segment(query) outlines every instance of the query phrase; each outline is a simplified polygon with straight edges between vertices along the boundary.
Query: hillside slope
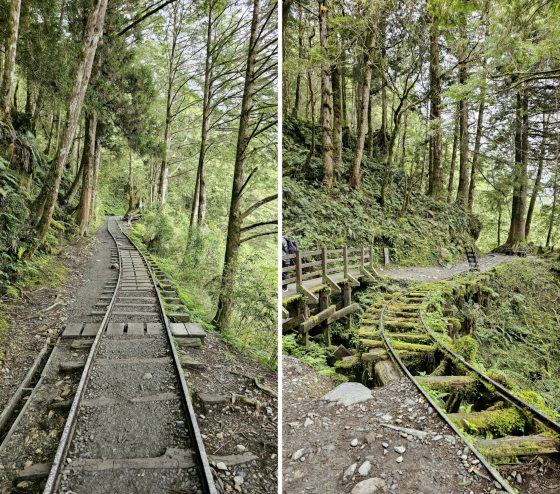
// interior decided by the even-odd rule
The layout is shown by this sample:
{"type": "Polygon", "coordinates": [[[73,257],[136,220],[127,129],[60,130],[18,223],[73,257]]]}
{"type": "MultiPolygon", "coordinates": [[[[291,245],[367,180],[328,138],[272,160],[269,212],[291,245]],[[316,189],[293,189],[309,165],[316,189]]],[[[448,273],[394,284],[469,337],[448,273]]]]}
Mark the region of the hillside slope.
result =
{"type": "MultiPolygon", "coordinates": [[[[287,118],[284,123],[283,147],[283,222],[284,234],[296,239],[303,250],[323,246],[332,247],[374,245],[380,249],[385,246],[392,248],[391,254],[393,261],[403,265],[428,265],[438,263],[448,263],[464,255],[464,245],[473,245],[481,229],[479,220],[454,204],[436,202],[418,190],[413,190],[408,207],[403,211],[405,191],[405,178],[402,170],[395,170],[386,205],[382,207],[379,200],[382,174],[381,165],[364,154],[363,163],[363,189],[355,192],[347,184],[347,175],[353,159],[352,146],[343,148],[343,169],[336,170],[337,182],[331,194],[326,194],[321,182],[322,167],[320,146],[316,145],[314,153],[308,161],[308,150],[311,146],[311,125],[303,121],[287,118]]],[[[345,145],[351,144],[352,136],[345,135],[345,145]]],[[[421,184],[413,184],[413,188],[419,189],[421,184]]]]}

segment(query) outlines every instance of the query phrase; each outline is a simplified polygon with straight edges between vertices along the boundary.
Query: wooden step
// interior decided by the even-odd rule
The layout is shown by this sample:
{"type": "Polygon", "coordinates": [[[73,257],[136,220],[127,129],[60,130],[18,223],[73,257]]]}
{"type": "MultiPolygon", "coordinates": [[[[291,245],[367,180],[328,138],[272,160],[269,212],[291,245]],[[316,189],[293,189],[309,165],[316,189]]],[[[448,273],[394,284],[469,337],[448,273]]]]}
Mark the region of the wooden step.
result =
{"type": "Polygon", "coordinates": [[[171,329],[173,336],[177,337],[190,338],[197,338],[202,340],[206,337],[206,333],[201,326],[195,323],[171,323],[171,329]]]}
{"type": "Polygon", "coordinates": [[[523,432],[527,423],[527,418],[519,411],[513,407],[509,408],[466,413],[451,413],[447,415],[455,424],[467,432],[481,436],[490,433],[495,436],[500,436],[523,432]]]}
{"type": "Polygon", "coordinates": [[[542,435],[533,435],[529,436],[511,436],[495,439],[477,441],[477,447],[487,458],[495,458],[521,456],[526,456],[544,454],[554,454],[560,452],[559,443],[555,438],[542,435]]]}
{"type": "Polygon", "coordinates": [[[465,387],[473,385],[476,381],[475,377],[472,375],[460,375],[458,376],[415,376],[415,380],[422,385],[426,384],[427,385],[434,389],[446,392],[455,392],[460,390],[465,387]]]}

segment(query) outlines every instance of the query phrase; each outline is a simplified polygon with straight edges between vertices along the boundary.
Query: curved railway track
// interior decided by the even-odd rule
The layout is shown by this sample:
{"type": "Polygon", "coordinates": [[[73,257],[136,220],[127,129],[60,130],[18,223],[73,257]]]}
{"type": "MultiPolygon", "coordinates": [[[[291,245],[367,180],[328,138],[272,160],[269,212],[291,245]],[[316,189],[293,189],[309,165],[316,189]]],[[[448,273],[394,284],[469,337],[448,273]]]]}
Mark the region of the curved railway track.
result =
{"type": "Polygon", "coordinates": [[[0,447],[0,492],[39,492],[44,487],[43,494],[60,493],[198,493],[213,494],[217,493],[178,354],[173,343],[171,328],[158,292],[156,279],[143,255],[134,245],[114,218],[109,218],[108,230],[116,245],[112,261],[119,265],[118,280],[107,284],[98,305],[105,311],[95,310],[91,314],[104,314],[101,322],[69,325],[54,347],[34,388],[23,406],[14,411],[15,417],[0,447]]]}
{"type": "Polygon", "coordinates": [[[507,493],[516,493],[492,464],[492,460],[502,457],[528,456],[559,452],[558,436],[560,432],[560,424],[508,390],[502,385],[484,374],[437,338],[426,322],[426,297],[429,292],[419,289],[414,289],[396,295],[384,303],[379,312],[378,332],[362,333],[368,337],[379,336],[382,340],[363,340],[369,348],[384,346],[392,359],[448,425],[463,439],[474,455],[507,493]],[[445,406],[440,406],[429,393],[429,389],[441,392],[441,396],[448,396],[445,406]],[[458,412],[462,404],[470,411],[458,412]],[[485,434],[489,434],[494,438],[486,439],[485,434]]]}

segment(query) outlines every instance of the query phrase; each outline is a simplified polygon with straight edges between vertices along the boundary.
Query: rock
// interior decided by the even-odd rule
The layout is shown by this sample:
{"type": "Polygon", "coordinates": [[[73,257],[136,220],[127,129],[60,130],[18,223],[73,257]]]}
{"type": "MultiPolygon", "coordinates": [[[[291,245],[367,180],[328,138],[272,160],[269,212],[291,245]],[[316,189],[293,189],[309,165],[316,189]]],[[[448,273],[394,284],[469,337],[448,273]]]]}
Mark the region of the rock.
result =
{"type": "Polygon", "coordinates": [[[356,447],[358,444],[358,440],[359,439],[355,438],[350,442],[352,443],[350,443],[352,447],[356,447]]]}
{"type": "Polygon", "coordinates": [[[434,441],[438,441],[444,438],[443,437],[443,436],[438,434],[438,435],[435,436],[431,439],[434,441]]]}
{"type": "Polygon", "coordinates": [[[236,447],[239,452],[243,452],[247,450],[247,448],[243,445],[237,445],[236,447]]]}
{"type": "Polygon", "coordinates": [[[142,377],[143,380],[148,380],[153,378],[152,374],[148,372],[149,373],[145,373],[142,377]]]}
{"type": "Polygon", "coordinates": [[[381,416],[381,420],[385,422],[389,422],[393,420],[393,417],[389,414],[385,414],[381,416]]]}
{"type": "Polygon", "coordinates": [[[349,406],[367,401],[372,399],[372,393],[370,389],[360,383],[352,382],[346,382],[341,384],[322,397],[323,400],[337,403],[344,406],[349,406]]]}
{"type": "Polygon", "coordinates": [[[355,485],[350,494],[373,494],[377,492],[381,491],[386,488],[386,484],[384,480],[380,478],[375,477],[368,479],[364,480],[355,485]]]}
{"type": "Polygon", "coordinates": [[[406,451],[406,448],[403,446],[396,446],[394,449],[397,453],[402,454],[406,451]]]}
{"type": "Polygon", "coordinates": [[[291,459],[295,461],[299,460],[304,454],[305,452],[305,448],[303,448],[298,450],[292,455],[291,459]]]}
{"type": "Polygon", "coordinates": [[[516,476],[516,479],[517,483],[521,484],[523,481],[521,474],[518,473],[516,476]]]}
{"type": "Polygon", "coordinates": [[[366,476],[368,475],[370,471],[372,466],[370,461],[367,460],[359,467],[358,472],[361,476],[366,476]]]}
{"type": "Polygon", "coordinates": [[[233,480],[234,480],[235,485],[239,485],[243,484],[244,480],[245,479],[241,476],[235,476],[233,480]]]}
{"type": "Polygon", "coordinates": [[[357,464],[355,463],[351,465],[344,471],[343,476],[343,480],[345,480],[353,476],[356,470],[357,466],[357,464]]]}
{"type": "Polygon", "coordinates": [[[402,463],[403,459],[403,457],[402,456],[398,456],[396,459],[397,464],[398,463],[402,463]]]}
{"type": "Polygon", "coordinates": [[[314,422],[310,418],[306,418],[305,422],[304,423],[304,427],[307,427],[313,424],[314,422]]]}
{"type": "Polygon", "coordinates": [[[223,462],[219,462],[216,464],[216,468],[219,470],[226,471],[228,469],[225,463],[223,462]]]}
{"type": "Polygon", "coordinates": [[[383,442],[382,444],[383,448],[387,449],[389,446],[389,444],[387,442],[383,442]]]}

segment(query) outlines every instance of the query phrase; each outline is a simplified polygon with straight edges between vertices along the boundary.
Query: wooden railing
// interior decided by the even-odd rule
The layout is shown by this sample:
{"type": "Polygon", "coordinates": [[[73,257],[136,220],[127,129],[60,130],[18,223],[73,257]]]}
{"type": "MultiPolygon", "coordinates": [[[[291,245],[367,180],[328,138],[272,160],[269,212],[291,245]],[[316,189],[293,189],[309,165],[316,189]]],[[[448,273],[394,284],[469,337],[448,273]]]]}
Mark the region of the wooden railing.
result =
{"type": "Polygon", "coordinates": [[[339,284],[333,280],[332,274],[343,273],[343,278],[341,282],[352,285],[360,284],[353,275],[358,275],[363,279],[373,280],[377,273],[373,265],[373,246],[366,247],[331,249],[324,248],[312,251],[297,251],[293,254],[283,255],[282,260],[288,265],[282,268],[282,273],[286,273],[286,279],[281,280],[283,285],[295,284],[297,292],[306,296],[314,301],[318,298],[303,286],[303,282],[307,280],[320,279],[322,284],[330,287],[338,292],[342,291],[339,284]]]}

